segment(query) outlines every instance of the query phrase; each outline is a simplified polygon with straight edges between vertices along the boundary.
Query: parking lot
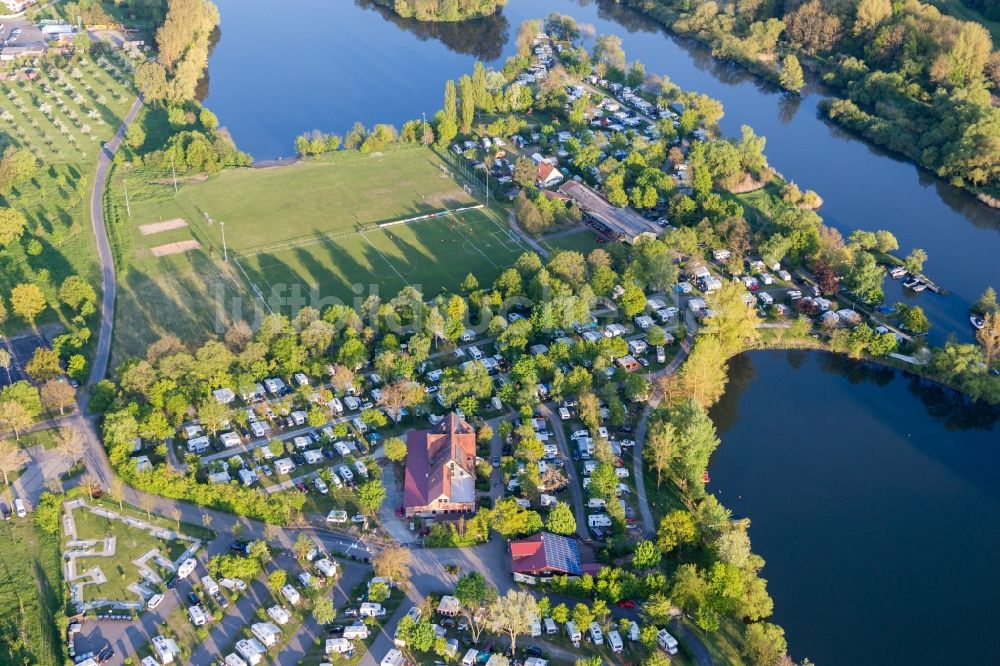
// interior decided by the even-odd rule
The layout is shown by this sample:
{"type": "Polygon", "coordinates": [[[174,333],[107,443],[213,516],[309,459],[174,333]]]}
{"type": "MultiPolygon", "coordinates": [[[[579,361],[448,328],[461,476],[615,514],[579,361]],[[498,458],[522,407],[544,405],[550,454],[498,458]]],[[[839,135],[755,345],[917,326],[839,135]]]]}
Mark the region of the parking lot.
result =
{"type": "Polygon", "coordinates": [[[0,368],[0,389],[21,380],[26,380],[27,376],[24,370],[25,365],[30,361],[36,349],[40,347],[49,348],[49,342],[40,334],[31,334],[24,336],[0,341],[0,347],[8,352],[11,356],[11,364],[8,372],[0,368]]]}

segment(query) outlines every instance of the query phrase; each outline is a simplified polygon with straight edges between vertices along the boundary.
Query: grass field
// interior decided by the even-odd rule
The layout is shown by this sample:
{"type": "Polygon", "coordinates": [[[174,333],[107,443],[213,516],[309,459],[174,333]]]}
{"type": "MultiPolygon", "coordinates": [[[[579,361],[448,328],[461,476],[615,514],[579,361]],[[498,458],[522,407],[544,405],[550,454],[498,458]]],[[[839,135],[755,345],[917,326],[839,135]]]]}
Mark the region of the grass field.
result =
{"type": "Polygon", "coordinates": [[[239,259],[249,277],[265,293],[286,293],[296,284],[305,295],[314,289],[321,299],[338,298],[350,303],[360,292],[351,289],[355,285],[361,284],[361,299],[376,290],[384,297],[390,297],[407,284],[416,287],[427,297],[435,295],[445,288],[453,288],[469,273],[475,274],[481,284],[488,284],[505,268],[511,265],[524,250],[519,240],[487,213],[479,209],[458,214],[329,239],[322,239],[312,244],[292,249],[253,255],[239,259]]]}
{"type": "MultiPolygon", "coordinates": [[[[112,363],[143,352],[148,344],[167,331],[193,342],[222,331],[234,319],[253,320],[258,314],[250,281],[268,297],[275,286],[285,297],[293,287],[305,296],[353,301],[355,284],[363,285],[363,299],[374,284],[381,295],[390,296],[407,284],[418,286],[427,297],[456,286],[470,272],[486,283],[511,264],[524,249],[494,211],[474,211],[378,229],[377,225],[476,204],[453,177],[440,169],[441,161],[431,150],[417,147],[400,147],[375,155],[342,152],[332,157],[278,168],[229,170],[213,177],[181,180],[175,193],[172,173],[146,168],[115,169],[105,207],[121,276],[112,363]],[[201,248],[165,257],[154,256],[154,247],[195,240],[201,248]],[[162,223],[170,229],[144,234],[139,227],[162,223]],[[230,262],[222,262],[222,227],[223,220],[230,262]],[[127,187],[130,203],[126,209],[124,192],[127,187]]],[[[329,299],[311,303],[322,308],[329,299]]],[[[281,310],[282,301],[270,305],[281,310]]]]}
{"type": "Polygon", "coordinates": [[[60,547],[58,536],[38,532],[30,518],[0,522],[0,539],[4,540],[0,552],[0,633],[5,639],[0,641],[0,664],[60,664],[64,658],[58,620],[63,611],[60,547]]]}
{"type": "MultiPolygon", "coordinates": [[[[217,248],[222,248],[221,229],[217,221],[224,221],[227,246],[240,252],[322,234],[354,231],[361,227],[469,205],[475,202],[451,177],[441,171],[439,158],[429,150],[421,148],[400,148],[381,155],[365,155],[343,152],[332,158],[273,168],[228,170],[204,182],[185,185],[174,195],[169,181],[160,185],[160,196],[134,201],[131,207],[135,225],[180,218],[186,220],[193,231],[179,231],[176,236],[193,233],[217,248]]],[[[137,252],[161,243],[162,234],[143,236],[133,233],[131,240],[137,252]]]]}
{"type": "Polygon", "coordinates": [[[578,231],[548,239],[542,239],[541,244],[550,251],[569,250],[580,252],[586,256],[591,250],[601,247],[601,244],[597,242],[596,237],[589,229],[582,228],[578,231]]]}
{"type": "Polygon", "coordinates": [[[105,583],[98,585],[84,585],[84,600],[103,598],[118,600],[133,600],[137,596],[127,589],[129,585],[141,581],[138,568],[132,563],[152,549],[158,549],[160,553],[172,560],[179,558],[188,544],[179,540],[166,541],[153,537],[148,531],[131,528],[118,520],[112,520],[99,516],[84,508],[78,508],[72,511],[78,538],[82,540],[101,540],[109,536],[116,536],[116,551],[113,557],[78,558],[76,562],[78,573],[95,566],[99,567],[108,579],[105,583]]]}
{"type": "MultiPolygon", "coordinates": [[[[18,282],[33,282],[41,286],[51,305],[56,303],[56,288],[69,274],[78,273],[96,285],[98,278],[90,222],[86,204],[97,154],[102,143],[112,136],[131,101],[133,93],[130,87],[119,80],[126,77],[115,63],[84,58],[76,67],[65,70],[41,68],[36,81],[12,80],[0,83],[0,151],[8,146],[27,148],[43,163],[31,180],[17,186],[2,202],[21,211],[28,221],[24,240],[4,247],[5,267],[0,273],[0,291],[7,293],[18,282]],[[38,256],[29,255],[26,249],[29,240],[38,240],[42,250],[38,256]]],[[[68,321],[68,313],[49,308],[37,322],[68,321]]],[[[24,327],[25,323],[14,317],[4,328],[8,335],[24,327]]]]}

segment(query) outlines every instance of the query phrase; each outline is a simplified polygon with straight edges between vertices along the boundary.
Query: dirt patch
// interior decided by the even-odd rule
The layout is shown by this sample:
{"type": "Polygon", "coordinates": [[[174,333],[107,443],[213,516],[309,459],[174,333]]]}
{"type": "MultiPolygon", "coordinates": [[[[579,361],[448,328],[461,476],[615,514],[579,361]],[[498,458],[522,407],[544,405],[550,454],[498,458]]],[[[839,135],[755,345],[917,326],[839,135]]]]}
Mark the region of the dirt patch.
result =
{"type": "Polygon", "coordinates": [[[151,235],[175,229],[182,228],[187,226],[187,221],[179,217],[174,219],[141,225],[138,228],[142,235],[151,235]]]}
{"type": "MultiPolygon", "coordinates": [[[[176,178],[176,183],[181,184],[188,184],[204,182],[208,180],[208,176],[204,174],[198,174],[194,175],[181,177],[176,178]]],[[[154,182],[161,185],[173,185],[175,181],[173,178],[165,178],[154,181],[154,182]]]]}
{"type": "Polygon", "coordinates": [[[151,248],[151,251],[154,256],[159,257],[177,254],[200,248],[201,246],[199,242],[195,240],[186,240],[167,244],[151,248]]]}

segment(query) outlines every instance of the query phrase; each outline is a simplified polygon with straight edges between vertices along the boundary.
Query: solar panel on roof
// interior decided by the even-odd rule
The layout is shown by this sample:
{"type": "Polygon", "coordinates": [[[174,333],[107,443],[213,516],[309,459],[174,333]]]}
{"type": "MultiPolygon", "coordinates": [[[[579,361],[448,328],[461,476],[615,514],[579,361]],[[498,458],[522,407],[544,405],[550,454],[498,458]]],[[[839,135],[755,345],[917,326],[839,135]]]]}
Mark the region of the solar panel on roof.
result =
{"type": "Polygon", "coordinates": [[[548,566],[572,575],[580,575],[582,571],[578,544],[574,541],[562,536],[545,533],[542,537],[544,544],[546,562],[548,566]]]}

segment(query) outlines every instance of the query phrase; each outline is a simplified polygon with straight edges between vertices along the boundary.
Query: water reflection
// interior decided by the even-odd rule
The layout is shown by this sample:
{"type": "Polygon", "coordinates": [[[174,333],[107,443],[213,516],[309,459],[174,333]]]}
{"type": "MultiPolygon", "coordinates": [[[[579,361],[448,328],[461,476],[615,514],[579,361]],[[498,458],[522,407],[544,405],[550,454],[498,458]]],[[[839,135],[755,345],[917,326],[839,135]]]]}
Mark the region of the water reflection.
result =
{"type": "Polygon", "coordinates": [[[454,52],[473,56],[482,61],[489,62],[499,59],[509,38],[510,23],[501,10],[488,17],[458,22],[431,22],[401,17],[390,9],[371,0],[355,0],[355,4],[364,9],[376,11],[386,20],[392,23],[397,27],[413,34],[422,41],[438,40],[454,52]]]}

